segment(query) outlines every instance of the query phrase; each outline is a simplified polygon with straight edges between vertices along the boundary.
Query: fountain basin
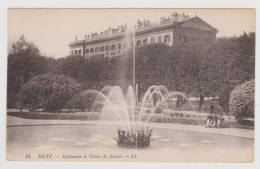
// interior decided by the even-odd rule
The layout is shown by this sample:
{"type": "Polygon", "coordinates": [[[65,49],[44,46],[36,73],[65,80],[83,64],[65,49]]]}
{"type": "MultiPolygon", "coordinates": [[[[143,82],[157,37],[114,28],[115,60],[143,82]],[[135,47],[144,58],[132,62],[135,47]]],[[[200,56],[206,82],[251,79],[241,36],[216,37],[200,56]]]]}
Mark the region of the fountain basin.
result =
{"type": "MultiPolygon", "coordinates": [[[[34,121],[39,125],[30,126],[21,126],[7,127],[7,156],[8,160],[24,160],[24,153],[30,153],[33,160],[40,160],[36,158],[39,153],[51,153],[57,155],[69,153],[73,155],[94,153],[97,154],[119,154],[123,155],[136,154],[137,158],[130,161],[158,162],[251,162],[254,157],[254,137],[244,137],[241,133],[250,133],[241,129],[232,132],[228,131],[229,134],[240,133],[240,135],[234,136],[214,133],[213,131],[219,131],[219,133],[227,133],[224,131],[232,129],[212,129],[200,128],[207,131],[194,130],[200,126],[191,128],[195,131],[188,130],[187,125],[173,124],[151,124],[153,129],[149,149],[140,149],[122,148],[117,146],[117,124],[109,122],[99,123],[92,121],[88,122],[91,124],[80,124],[84,121],[78,121],[79,124],[61,124],[66,122],[61,120],[59,125],[56,121],[49,124],[40,125],[37,120],[30,120],[30,122],[34,121]]],[[[77,161],[100,161],[100,159],[90,159],[74,159],[77,161]]],[[[129,159],[125,158],[123,159],[115,159],[106,161],[129,161],[129,159]]],[[[60,161],[65,159],[55,159],[60,161]]],[[[26,121],[22,121],[26,124],[26,121]]]]}

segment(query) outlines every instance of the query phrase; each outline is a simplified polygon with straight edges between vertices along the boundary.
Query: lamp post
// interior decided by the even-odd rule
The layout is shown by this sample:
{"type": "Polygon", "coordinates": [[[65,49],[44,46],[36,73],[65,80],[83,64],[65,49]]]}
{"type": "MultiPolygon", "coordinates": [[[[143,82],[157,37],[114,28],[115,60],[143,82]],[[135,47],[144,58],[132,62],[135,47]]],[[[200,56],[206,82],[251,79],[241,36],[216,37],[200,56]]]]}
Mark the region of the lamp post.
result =
{"type": "Polygon", "coordinates": [[[22,88],[24,81],[24,79],[21,75],[20,80],[20,92],[21,90],[20,95],[20,102],[19,100],[20,104],[19,107],[20,113],[22,113],[23,105],[23,93],[22,88]]]}

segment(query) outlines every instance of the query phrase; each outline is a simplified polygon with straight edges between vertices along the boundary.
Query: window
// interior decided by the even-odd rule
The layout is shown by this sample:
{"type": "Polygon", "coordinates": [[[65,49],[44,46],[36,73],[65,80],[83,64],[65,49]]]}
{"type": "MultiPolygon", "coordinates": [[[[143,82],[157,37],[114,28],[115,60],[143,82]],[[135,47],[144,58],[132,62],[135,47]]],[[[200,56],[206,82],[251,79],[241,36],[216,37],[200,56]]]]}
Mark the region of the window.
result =
{"type": "Polygon", "coordinates": [[[100,58],[103,59],[104,59],[104,54],[100,54],[100,58]]]}
{"type": "Polygon", "coordinates": [[[92,55],[90,56],[91,60],[94,60],[96,58],[94,57],[96,56],[92,55]]]}
{"type": "Polygon", "coordinates": [[[151,37],[150,40],[150,44],[156,43],[155,37],[151,37]]]}
{"type": "Polygon", "coordinates": [[[111,50],[115,50],[116,48],[114,44],[112,45],[111,46],[111,50]]]}
{"type": "Polygon", "coordinates": [[[94,53],[94,48],[90,48],[90,53],[94,53]]]}
{"type": "Polygon", "coordinates": [[[136,45],[137,47],[141,47],[142,45],[140,40],[138,40],[137,42],[136,40],[136,45]]]}
{"type": "Polygon", "coordinates": [[[96,47],[95,49],[95,53],[98,53],[99,51],[99,47],[96,47]]]}
{"type": "Polygon", "coordinates": [[[100,52],[104,52],[104,46],[101,46],[100,48],[100,52]]]}
{"type": "Polygon", "coordinates": [[[110,46],[108,44],[105,49],[107,50],[105,51],[109,51],[110,50],[110,46]]]}
{"type": "Polygon", "coordinates": [[[170,35],[165,35],[164,38],[164,43],[166,43],[170,42],[170,35]]]}
{"type": "Polygon", "coordinates": [[[118,50],[122,49],[121,48],[121,44],[119,42],[118,46],[118,50]]]}
{"type": "Polygon", "coordinates": [[[183,35],[180,35],[179,37],[179,41],[182,42],[187,42],[187,37],[183,35]]]}
{"type": "Polygon", "coordinates": [[[84,51],[88,54],[89,53],[89,49],[87,49],[84,51]]]}
{"type": "Polygon", "coordinates": [[[111,57],[115,57],[116,55],[116,53],[111,53],[111,57]]]}
{"type": "Polygon", "coordinates": [[[75,55],[77,55],[77,50],[75,50],[75,55]]]}
{"type": "Polygon", "coordinates": [[[79,55],[81,55],[81,49],[79,49],[79,55]]]}
{"type": "Polygon", "coordinates": [[[162,43],[162,36],[158,36],[158,43],[162,43]]]}
{"type": "Polygon", "coordinates": [[[144,39],[143,42],[143,44],[145,47],[148,43],[148,39],[144,39]]]}

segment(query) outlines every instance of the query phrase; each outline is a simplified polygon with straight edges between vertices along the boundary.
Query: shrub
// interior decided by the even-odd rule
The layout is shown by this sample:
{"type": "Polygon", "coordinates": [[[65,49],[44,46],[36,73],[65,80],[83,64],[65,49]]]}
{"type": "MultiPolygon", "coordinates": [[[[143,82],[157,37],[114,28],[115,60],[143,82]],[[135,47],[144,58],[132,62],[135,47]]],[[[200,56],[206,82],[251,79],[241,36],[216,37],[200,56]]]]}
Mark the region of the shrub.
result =
{"type": "Polygon", "coordinates": [[[23,105],[32,109],[40,108],[41,110],[53,112],[51,111],[56,111],[64,107],[67,102],[76,94],[79,92],[80,88],[79,84],[77,84],[74,80],[69,77],[62,75],[48,74],[44,74],[46,75],[41,75],[35,76],[29,81],[24,85],[22,87],[20,94],[20,98],[23,105]]]}
{"type": "Polygon", "coordinates": [[[229,103],[230,113],[234,115],[235,115],[236,119],[239,120],[243,119],[244,118],[254,117],[254,88],[255,84],[254,80],[250,80],[236,87],[231,93],[229,103]]]}

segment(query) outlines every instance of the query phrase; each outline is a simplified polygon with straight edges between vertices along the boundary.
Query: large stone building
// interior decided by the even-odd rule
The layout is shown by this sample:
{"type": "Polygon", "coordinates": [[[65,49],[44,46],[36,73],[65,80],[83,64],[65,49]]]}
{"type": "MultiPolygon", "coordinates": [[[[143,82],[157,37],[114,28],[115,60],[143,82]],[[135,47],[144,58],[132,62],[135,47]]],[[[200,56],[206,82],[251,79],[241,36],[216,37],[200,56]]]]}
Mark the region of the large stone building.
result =
{"type": "MultiPolygon", "coordinates": [[[[196,16],[191,18],[187,15],[183,14],[174,13],[169,17],[161,17],[159,23],[152,23],[148,20],[142,21],[138,20],[134,30],[135,38],[135,43],[136,47],[147,46],[145,45],[156,43],[162,43],[166,44],[170,46],[177,45],[182,43],[195,42],[199,42],[210,43],[215,41],[218,30],[207,23],[200,18],[196,16]]],[[[127,30],[127,25],[121,25],[116,28],[110,28],[100,33],[93,33],[89,35],[85,35],[85,38],[81,40],[77,39],[69,44],[70,50],[70,55],[79,55],[83,56],[87,58],[109,58],[119,56],[126,50],[127,46],[127,37],[129,32],[131,32],[127,30]]]]}

